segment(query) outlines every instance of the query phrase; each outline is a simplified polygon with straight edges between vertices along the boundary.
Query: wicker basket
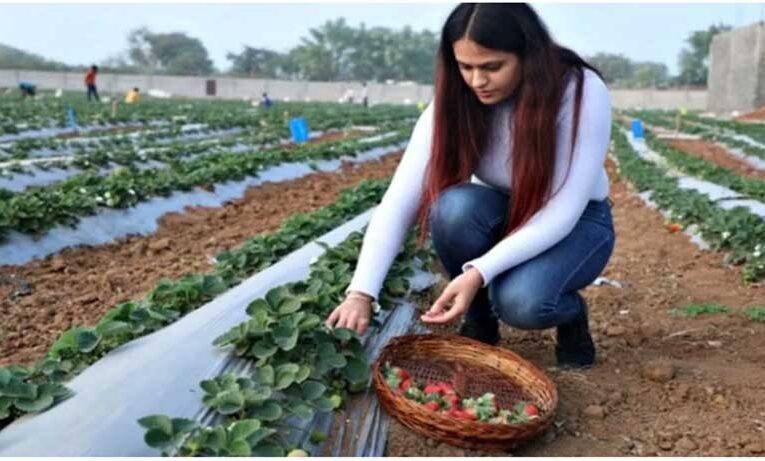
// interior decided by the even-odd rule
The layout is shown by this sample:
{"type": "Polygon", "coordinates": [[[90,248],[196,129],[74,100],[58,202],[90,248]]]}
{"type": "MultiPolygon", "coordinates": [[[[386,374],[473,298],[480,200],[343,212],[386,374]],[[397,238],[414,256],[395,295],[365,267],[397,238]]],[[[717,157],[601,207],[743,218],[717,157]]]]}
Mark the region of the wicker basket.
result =
{"type": "Polygon", "coordinates": [[[373,381],[379,400],[386,411],[408,428],[425,436],[456,446],[487,451],[508,451],[545,430],[551,424],[558,401],[557,389],[550,379],[532,364],[511,351],[486,345],[480,342],[454,335],[407,335],[395,338],[385,346],[373,367],[373,381]],[[381,368],[386,363],[406,369],[415,379],[427,381],[442,381],[450,383],[461,397],[476,397],[490,391],[495,394],[500,407],[510,409],[520,400],[532,403],[539,409],[540,417],[529,422],[514,424],[493,424],[477,421],[456,420],[429,410],[416,402],[394,393],[385,382],[381,368]]]}

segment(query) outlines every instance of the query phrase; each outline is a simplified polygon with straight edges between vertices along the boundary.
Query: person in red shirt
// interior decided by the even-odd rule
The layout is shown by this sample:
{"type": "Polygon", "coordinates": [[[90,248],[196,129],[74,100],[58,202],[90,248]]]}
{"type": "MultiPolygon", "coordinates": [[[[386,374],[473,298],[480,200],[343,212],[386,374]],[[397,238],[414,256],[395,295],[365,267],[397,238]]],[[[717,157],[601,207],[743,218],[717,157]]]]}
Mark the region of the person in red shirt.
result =
{"type": "Polygon", "coordinates": [[[96,85],[96,75],[98,71],[98,66],[92,65],[88,71],[85,75],[84,82],[87,88],[87,98],[89,102],[93,96],[96,101],[100,101],[96,85]]]}

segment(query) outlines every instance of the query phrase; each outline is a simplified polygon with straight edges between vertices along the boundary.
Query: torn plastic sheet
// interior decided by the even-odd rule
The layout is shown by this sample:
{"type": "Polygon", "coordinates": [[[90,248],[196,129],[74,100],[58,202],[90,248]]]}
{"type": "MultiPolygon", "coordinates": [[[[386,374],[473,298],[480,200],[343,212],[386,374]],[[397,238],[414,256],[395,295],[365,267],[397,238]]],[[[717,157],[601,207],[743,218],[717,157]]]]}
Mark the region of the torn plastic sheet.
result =
{"type": "MultiPolygon", "coordinates": [[[[246,364],[229,351],[212,346],[214,339],[247,319],[246,308],[249,303],[264,296],[273,287],[306,279],[310,272],[309,261],[325,250],[314,241],[294,252],[176,322],[158,331],[117,348],[89,367],[67,384],[76,394],[41,414],[24,416],[0,431],[0,456],[157,456],[157,451],[144,443],[144,431],[136,421],[147,415],[161,414],[204,421],[211,418],[202,402],[203,392],[199,386],[200,382],[230,371],[245,371],[246,364]]],[[[332,449],[341,454],[368,453],[380,456],[383,452],[387,430],[387,420],[376,403],[373,392],[366,396],[360,395],[348,404],[346,418],[359,423],[344,430],[342,437],[350,437],[356,444],[351,452],[339,445],[332,449]]],[[[375,357],[389,338],[409,331],[413,310],[412,305],[404,305],[385,314],[382,328],[369,331],[363,339],[370,357],[375,357]]],[[[317,239],[331,246],[339,245],[351,232],[362,230],[374,211],[370,210],[317,239]]],[[[310,423],[316,427],[330,423],[318,417],[310,423]]]]}
{"type": "Polygon", "coordinates": [[[15,231],[9,232],[4,243],[0,248],[0,265],[16,265],[23,264],[37,258],[43,258],[56,253],[65,248],[80,245],[97,245],[111,242],[117,238],[129,235],[148,235],[156,231],[160,217],[169,212],[182,212],[188,206],[218,207],[228,201],[242,197],[248,188],[268,182],[281,182],[306,176],[316,171],[330,171],[337,170],[343,162],[361,163],[379,158],[402,149],[407,143],[403,142],[391,146],[375,148],[352,157],[348,156],[331,160],[317,160],[309,165],[305,163],[287,163],[278,165],[259,172],[258,177],[249,177],[240,181],[217,184],[213,192],[197,188],[191,191],[173,194],[169,197],[156,197],[127,209],[104,209],[94,216],[82,217],[74,228],[62,226],[56,227],[37,240],[32,236],[15,231]]]}

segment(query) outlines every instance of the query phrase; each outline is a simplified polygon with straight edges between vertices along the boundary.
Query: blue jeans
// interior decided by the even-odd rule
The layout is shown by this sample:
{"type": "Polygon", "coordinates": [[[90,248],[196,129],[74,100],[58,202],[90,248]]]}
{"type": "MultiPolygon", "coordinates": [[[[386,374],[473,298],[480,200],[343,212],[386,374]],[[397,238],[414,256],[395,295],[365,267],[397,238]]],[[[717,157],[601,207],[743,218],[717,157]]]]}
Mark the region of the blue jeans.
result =
{"type": "MultiPolygon", "coordinates": [[[[540,254],[496,276],[487,287],[479,290],[466,315],[467,319],[480,323],[495,322],[497,318],[514,327],[522,329],[542,329],[572,325],[586,313],[586,306],[578,291],[593,282],[604,269],[614,248],[615,238],[610,202],[606,199],[602,201],[590,201],[572,231],[559,242],[540,254]]],[[[484,254],[502,239],[507,220],[509,196],[501,191],[477,184],[470,183],[451,187],[442,193],[429,210],[430,233],[438,256],[452,279],[461,274],[463,264],[484,254]]]]}

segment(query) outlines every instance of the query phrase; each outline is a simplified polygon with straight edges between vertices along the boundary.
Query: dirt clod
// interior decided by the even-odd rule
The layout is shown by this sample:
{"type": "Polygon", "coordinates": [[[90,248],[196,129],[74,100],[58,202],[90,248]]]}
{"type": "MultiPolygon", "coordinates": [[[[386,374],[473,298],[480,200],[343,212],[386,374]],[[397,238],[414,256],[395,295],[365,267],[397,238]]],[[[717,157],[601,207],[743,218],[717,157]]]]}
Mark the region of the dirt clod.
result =
{"type": "Polygon", "coordinates": [[[670,381],[675,375],[676,369],[672,361],[665,359],[659,359],[657,360],[652,360],[643,364],[642,371],[642,376],[654,382],[663,383],[670,381]]]}

